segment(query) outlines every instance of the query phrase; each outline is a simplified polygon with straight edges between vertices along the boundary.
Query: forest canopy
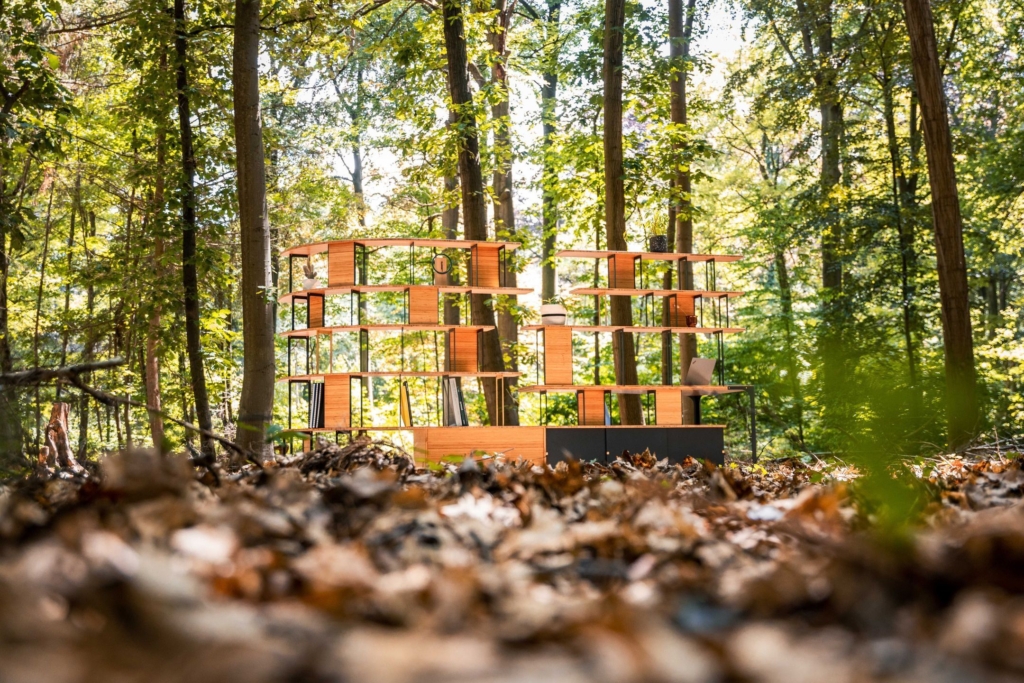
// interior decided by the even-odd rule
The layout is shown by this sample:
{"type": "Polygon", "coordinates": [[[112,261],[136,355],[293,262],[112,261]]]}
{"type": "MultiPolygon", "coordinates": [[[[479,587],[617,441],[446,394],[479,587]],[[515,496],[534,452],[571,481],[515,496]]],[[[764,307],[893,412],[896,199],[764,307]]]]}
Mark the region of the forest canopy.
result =
{"type": "MultiPolygon", "coordinates": [[[[933,1],[934,71],[925,73],[909,29],[917,3],[831,0],[670,0],[666,3],[605,0],[440,0],[309,1],[3,0],[0,17],[0,374],[121,358],[124,364],[82,375],[82,382],[127,402],[109,406],[68,386],[1,387],[2,470],[15,471],[38,453],[51,402],[71,401],[72,446],[79,455],[162,441],[175,450],[196,434],[144,407],[243,442],[250,426],[258,441],[287,424],[286,397],[270,366],[283,367],[284,341],[271,336],[289,313],[275,302],[289,275],[281,250],[307,242],[354,237],[470,237],[521,241],[513,268],[519,286],[536,288],[537,296],[495,301],[498,329],[536,321],[540,301],[560,301],[580,320],[594,316],[589,303],[563,296],[576,282],[590,283],[590,266],[553,260],[556,249],[645,248],[652,235],[667,235],[674,250],[745,255],[717,275],[727,288],[746,291],[731,313],[745,332],[727,340],[727,381],[754,385],[763,455],[865,451],[907,454],[962,443],[979,434],[1019,435],[1024,421],[1024,229],[1024,5],[1010,0],[933,1]],[[967,336],[950,336],[957,301],[943,286],[944,265],[959,258],[966,273],[961,307],[967,336]],[[937,110],[949,127],[951,179],[932,152],[937,110]],[[940,248],[950,209],[962,223],[962,253],[940,248]],[[612,113],[621,125],[620,171],[609,165],[607,129],[612,113]],[[953,339],[972,366],[951,364],[953,339]],[[954,193],[934,194],[935,183],[952,179],[954,193]],[[621,104],[608,97],[615,78],[621,78],[621,104]],[[609,204],[608,185],[621,182],[621,196],[609,204]],[[607,64],[618,39],[622,67],[607,64]],[[466,195],[475,172],[483,194],[466,195]],[[621,210],[621,235],[607,217],[621,210]],[[273,396],[272,414],[258,406],[273,396]]],[[[707,418],[729,424],[728,442],[743,454],[748,404],[724,399],[707,407],[707,418]]],[[[659,382],[659,345],[638,341],[634,382],[659,382]]],[[[535,352],[525,339],[505,338],[496,362],[529,369],[535,352]]],[[[398,395],[381,386],[376,401],[394,405],[398,395]]],[[[613,344],[599,347],[610,373],[613,344]]],[[[518,413],[534,410],[524,394],[518,413]]]]}

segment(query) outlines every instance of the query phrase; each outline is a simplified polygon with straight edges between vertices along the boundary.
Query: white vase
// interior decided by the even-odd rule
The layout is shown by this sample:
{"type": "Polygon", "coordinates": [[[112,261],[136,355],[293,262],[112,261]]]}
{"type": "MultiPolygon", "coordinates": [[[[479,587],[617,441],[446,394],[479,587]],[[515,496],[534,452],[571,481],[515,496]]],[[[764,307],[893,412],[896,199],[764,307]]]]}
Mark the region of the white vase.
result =
{"type": "Polygon", "coordinates": [[[320,288],[320,284],[317,278],[305,278],[303,281],[303,290],[309,290],[318,289],[320,288]]]}
{"type": "Polygon", "coordinates": [[[543,325],[565,325],[567,314],[565,307],[559,304],[543,304],[540,309],[541,317],[541,321],[543,325]]]}

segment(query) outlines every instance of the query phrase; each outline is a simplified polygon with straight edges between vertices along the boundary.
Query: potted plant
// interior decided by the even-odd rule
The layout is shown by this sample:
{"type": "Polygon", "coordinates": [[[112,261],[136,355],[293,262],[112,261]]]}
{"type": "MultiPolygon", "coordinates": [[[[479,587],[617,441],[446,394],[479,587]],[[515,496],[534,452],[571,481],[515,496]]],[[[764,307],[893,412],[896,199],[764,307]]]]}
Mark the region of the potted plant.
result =
{"type": "Polygon", "coordinates": [[[310,262],[303,266],[304,275],[303,286],[304,290],[320,289],[320,284],[317,278],[317,272],[310,262]]]}
{"type": "Polygon", "coordinates": [[[567,313],[563,305],[556,303],[548,303],[542,305],[540,310],[541,316],[541,321],[543,325],[564,325],[566,321],[567,313]]]}
{"type": "Polygon", "coordinates": [[[649,251],[655,253],[668,253],[668,239],[666,234],[658,232],[656,232],[649,237],[649,251]]]}

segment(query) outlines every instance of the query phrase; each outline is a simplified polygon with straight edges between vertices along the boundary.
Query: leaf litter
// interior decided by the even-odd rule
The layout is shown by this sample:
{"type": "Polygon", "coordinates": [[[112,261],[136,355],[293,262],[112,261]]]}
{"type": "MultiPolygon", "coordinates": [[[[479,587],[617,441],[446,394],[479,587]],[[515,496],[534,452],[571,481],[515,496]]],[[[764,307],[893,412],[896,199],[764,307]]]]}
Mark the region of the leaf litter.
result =
{"type": "Polygon", "coordinates": [[[6,683],[120,681],[370,681],[388,683],[443,681],[809,681],[1010,681],[1024,677],[1024,478],[1019,461],[1004,454],[940,458],[904,467],[915,482],[920,512],[895,529],[882,523],[885,509],[865,495],[856,467],[791,460],[718,468],[693,461],[674,466],[649,454],[624,454],[610,465],[562,463],[552,469],[498,459],[418,467],[409,456],[386,445],[359,439],[344,447],[322,444],[317,450],[211,476],[183,459],[140,452],[112,455],[80,472],[43,470],[0,488],[0,680],[6,683]]]}

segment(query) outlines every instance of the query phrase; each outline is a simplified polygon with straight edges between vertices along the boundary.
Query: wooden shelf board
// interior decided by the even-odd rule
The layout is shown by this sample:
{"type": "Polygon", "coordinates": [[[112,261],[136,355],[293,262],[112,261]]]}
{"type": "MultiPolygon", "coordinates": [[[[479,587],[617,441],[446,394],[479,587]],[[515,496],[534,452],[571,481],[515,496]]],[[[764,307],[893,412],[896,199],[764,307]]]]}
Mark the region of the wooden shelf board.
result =
{"type": "Polygon", "coordinates": [[[528,393],[574,393],[580,391],[602,391],[615,394],[643,394],[662,391],[677,391],[689,396],[712,396],[733,393],[741,393],[744,389],[734,389],[724,385],[529,385],[516,387],[519,392],[528,393]]]}
{"type": "Polygon", "coordinates": [[[727,254],[729,255],[679,253],[671,252],[663,253],[626,251],[592,250],[562,250],[555,253],[555,258],[570,258],[603,259],[618,255],[638,257],[643,261],[679,261],[702,262],[712,261],[719,262],[732,262],[740,260],[743,256],[727,254]]]}
{"type": "Polygon", "coordinates": [[[398,285],[359,285],[330,287],[307,290],[299,290],[279,296],[278,303],[293,303],[294,299],[306,299],[310,294],[315,295],[328,296],[352,293],[378,293],[389,292],[396,293],[403,292],[409,289],[428,288],[435,288],[442,294],[500,294],[511,295],[530,294],[534,290],[526,288],[496,287],[476,287],[445,285],[440,286],[431,284],[402,284],[398,285]]]}
{"type": "Polygon", "coordinates": [[[310,256],[328,251],[329,244],[350,242],[360,246],[369,247],[407,247],[449,249],[469,249],[478,244],[491,245],[497,247],[503,247],[510,251],[518,248],[521,244],[517,242],[506,242],[462,240],[393,238],[383,238],[381,239],[362,239],[340,240],[312,243],[292,247],[282,252],[280,256],[310,256]]]}
{"type": "Polygon", "coordinates": [[[565,325],[559,326],[553,325],[549,326],[541,325],[525,325],[520,327],[520,331],[530,331],[543,330],[547,328],[569,328],[576,332],[614,332],[622,330],[632,333],[661,333],[666,332],[684,334],[713,334],[721,332],[728,333],[739,333],[744,332],[745,328],[722,327],[702,328],[676,327],[613,326],[609,325],[565,325]]]}
{"type": "Polygon", "coordinates": [[[508,378],[521,376],[522,372],[456,372],[434,371],[380,371],[360,372],[354,371],[352,372],[317,373],[302,375],[293,375],[280,378],[276,381],[282,382],[289,381],[306,381],[323,379],[327,375],[355,377],[410,377],[423,378],[446,377],[479,378],[508,378]]]}
{"type": "Polygon", "coordinates": [[[366,324],[364,325],[347,325],[310,328],[287,331],[276,333],[280,336],[298,338],[329,334],[337,332],[376,331],[421,332],[444,331],[455,329],[468,329],[480,331],[487,331],[495,329],[495,326],[478,325],[443,325],[389,324],[366,324]]]}
{"type": "Polygon", "coordinates": [[[742,296],[745,292],[737,291],[716,291],[694,290],[651,289],[608,288],[581,287],[570,290],[570,294],[578,296],[596,295],[601,296],[609,295],[614,296],[641,296],[650,295],[666,297],[680,295],[695,298],[733,298],[742,296]]]}

